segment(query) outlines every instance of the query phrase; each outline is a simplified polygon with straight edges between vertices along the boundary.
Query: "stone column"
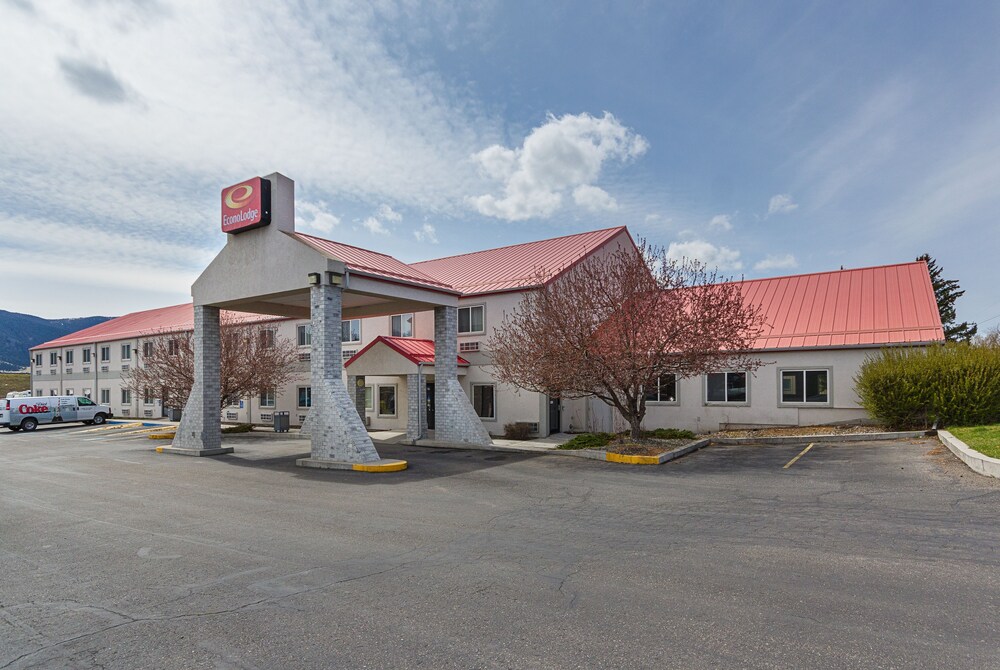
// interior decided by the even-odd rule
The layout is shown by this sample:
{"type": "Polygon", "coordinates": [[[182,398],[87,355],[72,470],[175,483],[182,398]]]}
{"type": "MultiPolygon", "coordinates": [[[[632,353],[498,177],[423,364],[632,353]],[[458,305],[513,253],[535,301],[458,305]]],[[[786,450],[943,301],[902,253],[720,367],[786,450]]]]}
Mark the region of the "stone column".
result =
{"type": "Polygon", "coordinates": [[[308,420],[312,451],[311,458],[298,460],[298,465],[329,468],[331,463],[373,463],[381,460],[357,411],[355,396],[349,393],[344,384],[341,338],[341,320],[342,288],[324,283],[310,287],[312,338],[311,371],[312,404],[308,420]]]}
{"type": "Polygon", "coordinates": [[[194,351],[194,383],[171,446],[159,448],[160,452],[204,456],[233,452],[232,447],[224,448],[221,444],[221,419],[220,398],[221,394],[220,343],[220,310],[215,307],[195,305],[194,312],[193,347],[194,351]]]}
{"type": "Polygon", "coordinates": [[[435,441],[460,444],[471,444],[486,446],[493,444],[489,434],[458,381],[457,346],[457,307],[440,306],[435,308],[435,441]]]}
{"type": "Polygon", "coordinates": [[[426,396],[424,386],[424,378],[422,374],[406,374],[407,392],[407,440],[412,444],[426,436],[426,396]]]}

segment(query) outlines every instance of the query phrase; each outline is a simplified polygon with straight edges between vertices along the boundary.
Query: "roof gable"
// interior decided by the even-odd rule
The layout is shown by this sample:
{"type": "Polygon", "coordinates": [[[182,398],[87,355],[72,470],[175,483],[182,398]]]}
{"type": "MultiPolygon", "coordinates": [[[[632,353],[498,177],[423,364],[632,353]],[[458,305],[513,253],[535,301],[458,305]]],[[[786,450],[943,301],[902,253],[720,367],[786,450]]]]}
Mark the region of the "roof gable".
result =
{"type": "MultiPolygon", "coordinates": [[[[379,336],[344,363],[344,368],[348,367],[376,345],[382,343],[414,364],[426,364],[433,365],[435,358],[434,340],[383,336],[379,336]]],[[[460,356],[456,356],[459,366],[468,366],[469,362],[460,356]]]]}

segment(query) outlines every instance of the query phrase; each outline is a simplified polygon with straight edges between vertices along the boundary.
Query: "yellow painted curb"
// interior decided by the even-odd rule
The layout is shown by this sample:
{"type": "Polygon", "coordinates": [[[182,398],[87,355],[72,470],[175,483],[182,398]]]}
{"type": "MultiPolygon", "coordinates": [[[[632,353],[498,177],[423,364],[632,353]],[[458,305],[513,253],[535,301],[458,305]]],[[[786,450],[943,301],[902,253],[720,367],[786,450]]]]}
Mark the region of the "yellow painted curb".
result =
{"type": "Polygon", "coordinates": [[[606,452],[606,461],[629,464],[655,465],[659,463],[659,456],[633,455],[629,455],[606,452]]]}
{"type": "Polygon", "coordinates": [[[146,436],[150,439],[173,439],[176,433],[174,432],[164,434],[162,433],[150,434],[146,436]]]}
{"type": "Polygon", "coordinates": [[[369,472],[391,472],[405,470],[408,465],[407,461],[402,460],[381,464],[353,464],[352,468],[354,471],[369,472]]]}
{"type": "Polygon", "coordinates": [[[130,431],[130,433],[134,435],[150,433],[158,432],[168,430],[175,432],[177,427],[170,425],[162,425],[154,427],[150,428],[146,428],[141,430],[130,431]]]}
{"type": "Polygon", "coordinates": [[[155,451],[158,453],[162,453],[163,449],[163,447],[156,447],[155,451]]]}
{"type": "Polygon", "coordinates": [[[110,430],[118,430],[131,427],[142,426],[142,422],[133,422],[131,423],[106,425],[76,432],[81,433],[86,433],[110,430]]]}

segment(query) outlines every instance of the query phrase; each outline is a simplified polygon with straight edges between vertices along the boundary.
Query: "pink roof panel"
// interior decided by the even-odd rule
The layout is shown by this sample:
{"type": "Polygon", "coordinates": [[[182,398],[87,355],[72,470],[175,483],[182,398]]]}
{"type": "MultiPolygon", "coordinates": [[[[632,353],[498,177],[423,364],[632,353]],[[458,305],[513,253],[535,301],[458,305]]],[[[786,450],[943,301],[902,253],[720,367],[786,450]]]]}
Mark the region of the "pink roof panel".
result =
{"type": "MultiPolygon", "coordinates": [[[[379,342],[383,343],[412,362],[418,364],[433,364],[435,355],[434,340],[381,336],[379,336],[348,360],[345,364],[345,368],[349,366],[379,342]]],[[[459,365],[468,366],[469,362],[458,355],[457,360],[459,365]]]]}
{"type": "Polygon", "coordinates": [[[549,281],[615,237],[622,234],[632,243],[625,226],[606,229],[426,261],[411,264],[411,266],[468,295],[515,290],[537,285],[536,276],[540,271],[549,281]]]}
{"type": "Polygon", "coordinates": [[[746,303],[760,305],[767,323],[755,348],[765,349],[921,343],[944,340],[943,331],[926,264],[921,261],[903,264],[743,281],[740,285],[746,303]]]}

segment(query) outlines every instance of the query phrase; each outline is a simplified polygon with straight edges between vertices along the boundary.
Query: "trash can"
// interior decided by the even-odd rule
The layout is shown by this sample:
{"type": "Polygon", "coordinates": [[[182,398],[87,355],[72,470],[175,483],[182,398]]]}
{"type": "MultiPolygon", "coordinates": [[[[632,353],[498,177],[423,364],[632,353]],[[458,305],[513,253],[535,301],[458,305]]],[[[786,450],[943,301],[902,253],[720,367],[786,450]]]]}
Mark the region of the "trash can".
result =
{"type": "Polygon", "coordinates": [[[166,418],[171,421],[181,421],[182,410],[177,408],[168,408],[165,410],[166,418]]]}
{"type": "Polygon", "coordinates": [[[274,432],[289,432],[289,411],[278,411],[273,413],[273,426],[274,432]]]}

